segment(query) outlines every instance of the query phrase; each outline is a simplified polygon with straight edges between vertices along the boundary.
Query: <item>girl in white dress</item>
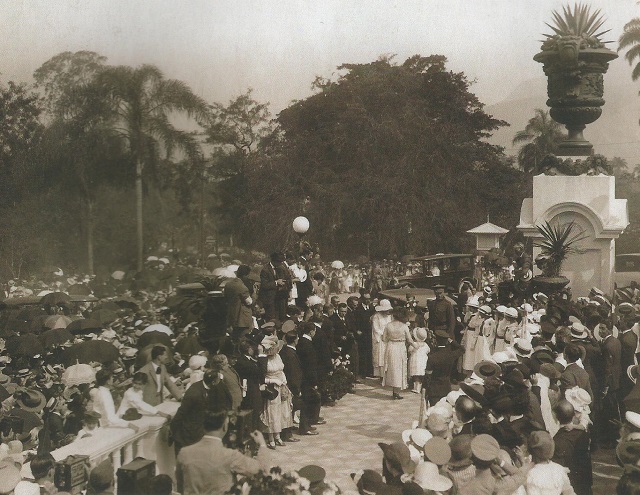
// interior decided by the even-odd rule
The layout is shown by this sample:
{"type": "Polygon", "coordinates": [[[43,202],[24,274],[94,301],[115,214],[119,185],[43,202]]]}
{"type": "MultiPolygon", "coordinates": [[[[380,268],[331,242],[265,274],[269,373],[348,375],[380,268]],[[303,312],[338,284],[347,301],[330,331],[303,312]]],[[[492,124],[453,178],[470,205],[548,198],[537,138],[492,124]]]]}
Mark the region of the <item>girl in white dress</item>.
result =
{"type": "Polygon", "coordinates": [[[389,300],[383,298],[376,308],[376,312],[372,318],[372,356],[374,376],[382,378],[384,365],[385,361],[386,343],[381,339],[386,325],[393,320],[391,313],[393,309],[389,300]]]}
{"type": "Polygon", "coordinates": [[[411,376],[413,381],[413,387],[412,392],[416,393],[420,393],[425,373],[430,348],[426,342],[427,334],[427,329],[418,327],[412,330],[412,335],[414,339],[414,343],[408,348],[409,356],[409,376],[411,376]]]}

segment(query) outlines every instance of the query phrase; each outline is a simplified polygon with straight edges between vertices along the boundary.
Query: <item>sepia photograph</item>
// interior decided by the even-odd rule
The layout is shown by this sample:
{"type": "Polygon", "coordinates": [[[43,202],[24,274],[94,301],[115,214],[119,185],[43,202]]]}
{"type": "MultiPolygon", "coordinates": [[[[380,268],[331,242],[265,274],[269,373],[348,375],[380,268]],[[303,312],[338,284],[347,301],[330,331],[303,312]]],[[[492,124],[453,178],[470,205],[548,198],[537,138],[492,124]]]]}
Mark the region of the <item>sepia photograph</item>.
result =
{"type": "Polygon", "coordinates": [[[137,0],[5,0],[0,3],[0,417],[0,495],[559,495],[640,494],[640,110],[640,2],[633,0],[137,0]]]}

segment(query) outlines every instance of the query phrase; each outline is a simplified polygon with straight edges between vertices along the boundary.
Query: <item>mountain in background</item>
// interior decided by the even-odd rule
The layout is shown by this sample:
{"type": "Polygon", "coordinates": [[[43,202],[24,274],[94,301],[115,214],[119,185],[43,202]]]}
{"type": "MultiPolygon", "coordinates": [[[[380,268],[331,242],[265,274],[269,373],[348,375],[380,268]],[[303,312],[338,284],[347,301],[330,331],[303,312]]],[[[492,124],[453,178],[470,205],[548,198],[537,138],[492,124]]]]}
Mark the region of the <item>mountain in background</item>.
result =
{"type": "MultiPolygon", "coordinates": [[[[617,156],[626,160],[630,171],[640,162],[640,97],[638,93],[640,83],[632,81],[627,72],[618,71],[605,75],[605,103],[601,117],[595,122],[586,126],[584,137],[594,145],[594,152],[610,158],[617,156]]],[[[524,129],[529,119],[533,117],[535,108],[547,109],[546,78],[542,77],[523,82],[503,101],[485,107],[485,111],[498,119],[508,122],[511,126],[502,128],[495,132],[489,141],[493,144],[503,146],[506,154],[516,156],[519,148],[511,143],[516,132],[524,129]]]]}

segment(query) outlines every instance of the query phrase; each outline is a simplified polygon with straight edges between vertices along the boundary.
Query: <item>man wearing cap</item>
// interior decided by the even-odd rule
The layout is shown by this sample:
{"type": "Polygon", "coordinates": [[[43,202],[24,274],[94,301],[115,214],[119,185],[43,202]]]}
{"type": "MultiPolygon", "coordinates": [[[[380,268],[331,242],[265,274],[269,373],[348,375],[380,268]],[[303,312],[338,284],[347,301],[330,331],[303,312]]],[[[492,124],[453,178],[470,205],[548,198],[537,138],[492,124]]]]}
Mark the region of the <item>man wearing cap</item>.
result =
{"type": "Polygon", "coordinates": [[[445,290],[446,286],[441,284],[437,284],[432,287],[436,298],[427,301],[427,307],[429,316],[428,325],[429,329],[435,332],[437,330],[443,330],[447,332],[452,340],[455,340],[455,332],[454,334],[456,320],[452,303],[445,298],[445,290]]]}
{"type": "Polygon", "coordinates": [[[526,475],[533,465],[528,462],[523,464],[522,469],[515,468],[511,463],[506,461],[498,443],[493,437],[487,434],[479,434],[471,442],[471,451],[473,464],[476,468],[476,476],[459,491],[459,495],[478,495],[511,494],[526,482],[526,475]],[[501,469],[505,476],[498,476],[494,472],[500,472],[501,469]]]}
{"type": "Polygon", "coordinates": [[[453,340],[447,331],[442,329],[435,331],[437,345],[431,352],[428,359],[424,378],[423,387],[426,392],[426,399],[430,405],[434,405],[451,391],[451,378],[453,373],[456,368],[456,363],[464,353],[464,348],[453,340]]]}

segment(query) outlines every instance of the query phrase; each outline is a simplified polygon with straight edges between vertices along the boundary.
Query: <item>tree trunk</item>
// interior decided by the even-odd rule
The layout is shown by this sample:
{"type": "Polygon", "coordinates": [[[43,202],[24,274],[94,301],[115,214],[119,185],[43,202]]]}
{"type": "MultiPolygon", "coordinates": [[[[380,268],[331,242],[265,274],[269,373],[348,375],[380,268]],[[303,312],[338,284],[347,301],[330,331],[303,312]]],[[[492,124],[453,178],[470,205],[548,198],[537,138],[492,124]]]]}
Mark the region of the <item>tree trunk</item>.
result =
{"type": "Polygon", "coordinates": [[[141,272],[144,266],[143,227],[143,200],[142,177],[142,163],[139,157],[136,161],[136,212],[137,234],[137,271],[141,272]]]}
{"type": "Polygon", "coordinates": [[[94,275],[94,240],[93,236],[94,232],[94,219],[93,210],[94,206],[92,201],[87,201],[87,262],[88,266],[87,267],[89,275],[94,275]]]}

